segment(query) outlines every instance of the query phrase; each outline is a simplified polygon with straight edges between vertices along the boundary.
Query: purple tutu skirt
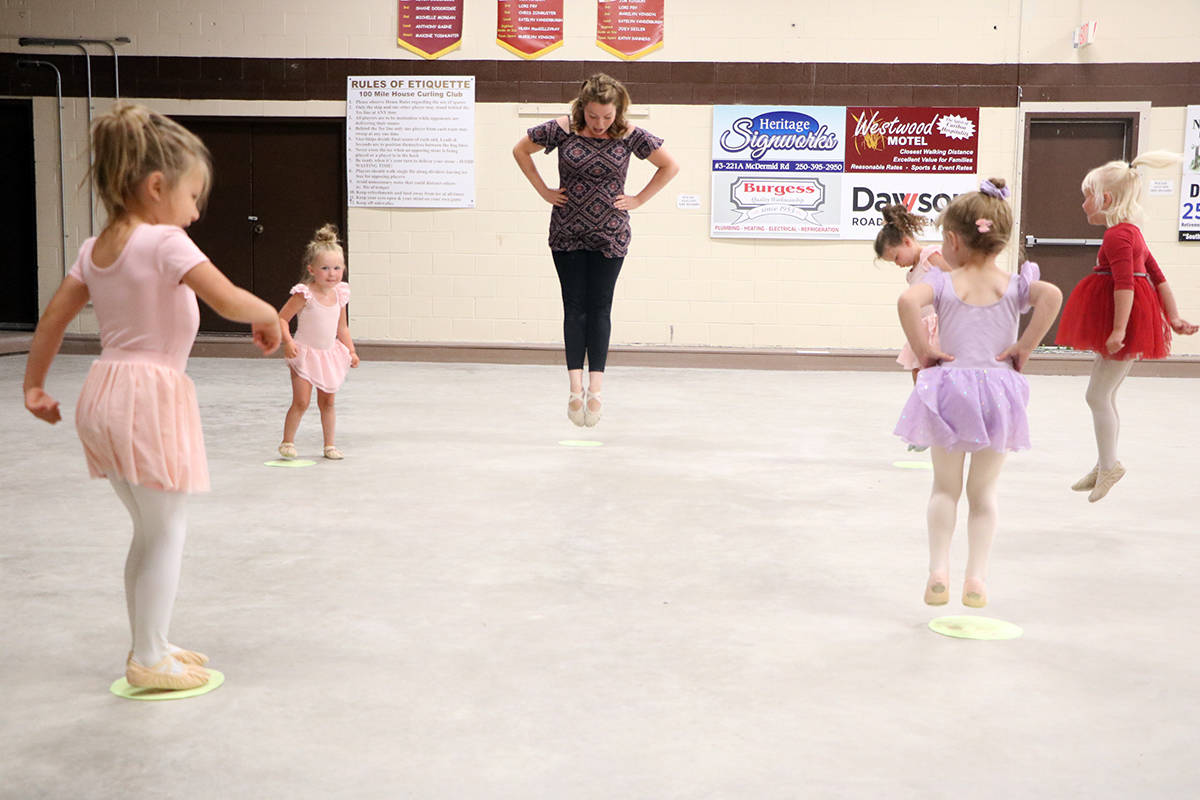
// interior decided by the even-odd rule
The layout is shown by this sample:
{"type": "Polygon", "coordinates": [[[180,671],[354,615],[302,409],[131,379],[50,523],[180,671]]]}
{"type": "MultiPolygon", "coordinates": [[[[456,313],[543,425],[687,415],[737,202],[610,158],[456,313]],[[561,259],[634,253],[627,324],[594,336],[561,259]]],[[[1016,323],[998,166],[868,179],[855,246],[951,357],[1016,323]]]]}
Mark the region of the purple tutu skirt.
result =
{"type": "Polygon", "coordinates": [[[907,443],[920,446],[936,446],[949,451],[973,451],[988,449],[1004,452],[1031,448],[1026,410],[1029,397],[1029,387],[1025,376],[1015,370],[1004,368],[960,368],[936,366],[921,370],[894,432],[907,443]]]}

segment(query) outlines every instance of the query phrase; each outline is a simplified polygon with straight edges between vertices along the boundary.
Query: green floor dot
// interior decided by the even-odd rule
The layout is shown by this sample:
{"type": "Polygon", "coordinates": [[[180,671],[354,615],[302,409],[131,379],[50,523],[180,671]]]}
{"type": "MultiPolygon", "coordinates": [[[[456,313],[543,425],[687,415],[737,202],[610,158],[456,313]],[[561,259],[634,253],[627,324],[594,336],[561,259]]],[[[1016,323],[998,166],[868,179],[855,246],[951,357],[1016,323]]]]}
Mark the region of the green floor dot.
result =
{"type": "Polygon", "coordinates": [[[299,459],[293,459],[287,460],[281,459],[265,461],[264,466],[287,468],[296,468],[313,466],[316,462],[311,460],[299,459]]]}
{"type": "Polygon", "coordinates": [[[1024,633],[1019,626],[1005,621],[981,616],[960,615],[939,617],[932,620],[929,624],[930,629],[937,633],[949,637],[982,640],[1002,640],[1018,638],[1024,633]]]}
{"type": "Polygon", "coordinates": [[[921,461],[898,461],[893,462],[893,466],[903,469],[920,469],[931,470],[932,466],[931,462],[921,461]]]}
{"type": "Polygon", "coordinates": [[[589,440],[560,440],[558,444],[571,447],[599,447],[603,446],[603,443],[599,441],[589,440]]]}
{"type": "Polygon", "coordinates": [[[117,679],[110,687],[110,691],[117,696],[133,700],[151,701],[184,699],[205,694],[213,691],[221,686],[225,680],[224,674],[218,670],[207,669],[211,679],[204,685],[195,689],[183,690],[164,690],[137,688],[130,686],[124,677],[117,679]]]}

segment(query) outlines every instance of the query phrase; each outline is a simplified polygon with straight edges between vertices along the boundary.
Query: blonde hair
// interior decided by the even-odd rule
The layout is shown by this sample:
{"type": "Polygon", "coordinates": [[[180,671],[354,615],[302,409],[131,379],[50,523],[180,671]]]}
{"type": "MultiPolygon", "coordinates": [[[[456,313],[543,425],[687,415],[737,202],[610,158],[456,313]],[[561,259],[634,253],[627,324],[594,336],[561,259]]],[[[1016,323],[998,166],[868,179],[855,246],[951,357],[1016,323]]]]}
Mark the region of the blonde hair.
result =
{"type": "Polygon", "coordinates": [[[1111,227],[1122,222],[1140,223],[1144,212],[1140,204],[1142,185],[1140,167],[1164,168],[1183,161],[1180,154],[1160,150],[1145,153],[1138,156],[1131,162],[1116,160],[1090,170],[1083,179],[1081,188],[1084,193],[1095,196],[1102,201],[1105,192],[1111,195],[1112,201],[1108,208],[1102,210],[1107,226],[1111,227]]]}
{"type": "MultiPolygon", "coordinates": [[[[940,214],[938,224],[942,229],[955,232],[969,249],[988,255],[999,253],[1008,243],[1013,227],[1012,209],[1007,200],[981,190],[957,195],[940,214]]],[[[996,190],[1005,190],[1006,180],[993,177],[988,180],[996,190]]]]}
{"type": "Polygon", "coordinates": [[[94,121],[91,132],[93,156],[91,171],[95,186],[111,221],[128,212],[128,205],[140,183],[155,171],[162,172],[169,186],[173,187],[195,165],[201,165],[205,173],[204,187],[196,205],[202,209],[208,197],[212,181],[211,157],[207,148],[200,139],[177,122],[142,105],[118,100],[111,110],[94,121]]]}
{"type": "Polygon", "coordinates": [[[926,219],[922,216],[914,214],[905,206],[901,204],[893,204],[884,207],[881,212],[885,222],[876,237],[874,247],[876,257],[881,258],[886,248],[901,245],[905,237],[916,239],[923,230],[926,224],[926,219]]]}
{"type": "Polygon", "coordinates": [[[320,254],[326,252],[334,252],[345,255],[338,238],[338,229],[333,223],[326,223],[315,232],[311,241],[306,245],[302,261],[302,269],[300,279],[303,283],[312,283],[316,278],[309,270],[309,266],[314,263],[320,254]]]}
{"type": "Polygon", "coordinates": [[[586,128],[585,111],[587,104],[594,102],[603,105],[613,105],[615,109],[614,121],[607,131],[607,136],[615,140],[625,137],[629,127],[625,114],[630,104],[629,93],[622,83],[604,73],[598,73],[591,76],[582,83],[578,95],[572,102],[570,108],[571,131],[577,132],[586,128]]]}

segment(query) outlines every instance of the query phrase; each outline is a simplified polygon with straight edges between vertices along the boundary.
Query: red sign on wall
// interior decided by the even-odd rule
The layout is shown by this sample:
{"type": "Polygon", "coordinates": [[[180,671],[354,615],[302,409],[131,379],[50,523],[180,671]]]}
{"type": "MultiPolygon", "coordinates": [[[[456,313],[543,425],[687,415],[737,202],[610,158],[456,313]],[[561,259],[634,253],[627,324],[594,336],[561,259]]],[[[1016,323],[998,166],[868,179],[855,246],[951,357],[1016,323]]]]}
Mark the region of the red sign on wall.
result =
{"type": "Polygon", "coordinates": [[[497,44],[524,59],[534,59],[563,45],[563,0],[498,0],[497,25],[497,44]]]}
{"type": "Polygon", "coordinates": [[[463,22],[463,0],[399,0],[399,19],[398,45],[427,59],[435,59],[459,47],[461,43],[463,22]]]}
{"type": "Polygon", "coordinates": [[[634,60],[662,47],[664,39],[664,0],[597,0],[597,46],[622,59],[634,60]]]}
{"type": "Polygon", "coordinates": [[[846,111],[845,172],[972,173],[977,172],[979,107],[848,107],[846,111]]]}

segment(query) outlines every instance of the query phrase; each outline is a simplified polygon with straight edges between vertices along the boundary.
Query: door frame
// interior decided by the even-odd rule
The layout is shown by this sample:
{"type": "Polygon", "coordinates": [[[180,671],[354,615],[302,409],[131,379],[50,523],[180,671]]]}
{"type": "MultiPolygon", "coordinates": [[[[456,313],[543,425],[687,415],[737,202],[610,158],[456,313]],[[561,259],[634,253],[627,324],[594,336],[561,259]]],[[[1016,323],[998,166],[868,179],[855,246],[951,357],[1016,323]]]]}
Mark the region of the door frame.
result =
{"type": "Polygon", "coordinates": [[[181,123],[185,128],[189,119],[205,122],[222,122],[226,121],[252,123],[275,123],[303,125],[307,123],[336,123],[341,125],[341,149],[342,197],[340,217],[337,222],[345,254],[348,262],[351,248],[349,236],[348,178],[346,167],[346,118],[342,116],[304,116],[272,115],[268,116],[245,114],[214,114],[181,112],[169,115],[174,119],[183,119],[181,123]]]}
{"type": "Polygon", "coordinates": [[[1016,143],[1016,157],[1017,171],[1015,182],[1019,196],[1013,208],[1015,245],[1012,249],[1014,253],[1023,253],[1024,241],[1022,236],[1025,205],[1024,178],[1027,171],[1029,158],[1028,147],[1031,122],[1058,119],[1066,121],[1105,120],[1125,120],[1131,123],[1131,139],[1135,153],[1140,152],[1145,148],[1151,105],[1149,101],[1103,103],[1085,102],[1023,102],[1019,104],[1018,111],[1016,143]]]}

